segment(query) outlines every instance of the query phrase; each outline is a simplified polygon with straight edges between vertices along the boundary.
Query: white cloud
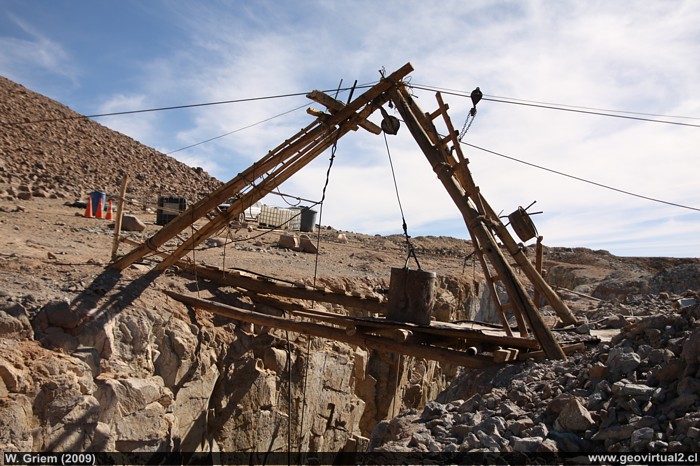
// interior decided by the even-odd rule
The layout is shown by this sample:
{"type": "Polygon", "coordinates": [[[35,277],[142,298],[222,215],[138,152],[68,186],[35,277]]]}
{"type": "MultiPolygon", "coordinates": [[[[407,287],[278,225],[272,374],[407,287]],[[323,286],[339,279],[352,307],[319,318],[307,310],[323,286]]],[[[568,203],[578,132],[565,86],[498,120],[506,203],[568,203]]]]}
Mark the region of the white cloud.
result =
{"type": "Polygon", "coordinates": [[[0,71],[9,78],[21,82],[27,83],[34,80],[36,72],[47,73],[67,79],[72,83],[76,82],[78,74],[69,54],[58,41],[52,40],[32,27],[29,23],[10,13],[7,13],[7,18],[24,33],[24,38],[14,37],[6,35],[0,36],[0,71]]]}

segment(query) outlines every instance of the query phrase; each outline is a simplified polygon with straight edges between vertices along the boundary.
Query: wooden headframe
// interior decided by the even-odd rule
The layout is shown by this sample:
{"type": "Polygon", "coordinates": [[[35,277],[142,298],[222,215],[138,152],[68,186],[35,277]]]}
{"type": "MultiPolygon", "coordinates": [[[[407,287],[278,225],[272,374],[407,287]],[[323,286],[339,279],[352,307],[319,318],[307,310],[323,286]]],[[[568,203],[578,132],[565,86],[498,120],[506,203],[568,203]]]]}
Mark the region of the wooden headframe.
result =
{"type": "MultiPolygon", "coordinates": [[[[546,282],[524,253],[524,247],[516,242],[498,216],[482,195],[471,174],[456,131],[447,113],[448,107],[437,92],[438,109],[431,113],[422,113],[402,80],[414,68],[408,63],[347,104],[315,90],[306,97],[325,106],[329,113],[309,108],[308,113],[316,117],[315,121],[275,148],[231,180],[199,201],[129,252],[112,263],[111,267],[121,271],[150,253],[164,258],[154,269],[160,272],[175,264],[186,270],[194,268],[203,277],[222,284],[238,286],[253,292],[306,299],[317,299],[357,306],[381,312],[383,305],[366,299],[362,300],[334,294],[319,294],[317,290],[298,290],[266,284],[184,262],[179,260],[196,246],[217,232],[244,211],[268,194],[348,133],[362,128],[378,135],[382,130],[366,118],[388,101],[392,101],[409,130],[463,217],[507,337],[498,341],[521,345],[528,340],[528,326],[543,352],[549,358],[565,358],[565,352],[553,337],[540,312],[510,264],[496,238],[530,281],[537,295],[543,297],[554,309],[564,324],[569,325],[577,322],[573,314],[546,282]],[[171,253],[158,250],[167,242],[189,228],[194,232],[171,253]],[[505,314],[510,309],[516,318],[521,336],[514,338],[505,314]],[[228,209],[211,219],[208,215],[221,204],[235,197],[228,209]],[[499,300],[495,284],[502,282],[509,299],[504,304],[499,300]],[[440,134],[432,122],[441,115],[447,130],[446,137],[440,134]],[[207,223],[195,230],[194,223],[204,218],[207,223]]],[[[461,354],[455,358],[472,367],[481,367],[484,361],[461,354]]],[[[452,354],[438,351],[435,355],[452,358],[452,354]]],[[[378,326],[364,322],[359,328],[378,326]]],[[[194,304],[189,297],[176,298],[194,304]]],[[[196,301],[198,306],[217,307],[196,301]]],[[[415,331],[417,328],[404,328],[400,331],[415,331]]],[[[236,318],[247,318],[245,312],[236,318]]]]}

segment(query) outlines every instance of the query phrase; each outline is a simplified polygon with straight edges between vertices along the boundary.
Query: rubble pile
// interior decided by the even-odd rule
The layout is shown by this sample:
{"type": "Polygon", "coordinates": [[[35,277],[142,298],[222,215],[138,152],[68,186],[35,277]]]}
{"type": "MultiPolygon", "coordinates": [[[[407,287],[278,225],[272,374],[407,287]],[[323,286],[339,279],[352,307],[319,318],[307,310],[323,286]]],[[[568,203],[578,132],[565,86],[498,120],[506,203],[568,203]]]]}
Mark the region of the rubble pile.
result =
{"type": "MultiPolygon", "coordinates": [[[[676,310],[673,306],[657,308],[656,312],[626,327],[607,344],[601,344],[584,353],[572,355],[565,361],[529,361],[486,374],[463,373],[438,400],[429,402],[422,411],[411,410],[392,420],[380,423],[374,431],[370,447],[376,451],[403,451],[450,452],[474,451],[557,452],[677,452],[700,451],[700,296],[689,291],[682,302],[693,304],[676,310]],[[482,380],[481,393],[474,386],[475,377],[482,380]],[[487,377],[492,387],[484,387],[487,377]]],[[[635,298],[624,304],[629,308],[634,301],[658,301],[664,298],[635,298]]]]}
{"type": "Polygon", "coordinates": [[[195,201],[221,184],[200,168],[192,168],[172,158],[84,117],[63,105],[0,76],[0,124],[4,125],[0,139],[0,198],[10,200],[29,200],[33,198],[73,198],[84,199],[91,191],[101,191],[117,195],[123,175],[128,173],[131,181],[126,189],[131,198],[144,199],[155,204],[158,195],[175,195],[195,201]]]}

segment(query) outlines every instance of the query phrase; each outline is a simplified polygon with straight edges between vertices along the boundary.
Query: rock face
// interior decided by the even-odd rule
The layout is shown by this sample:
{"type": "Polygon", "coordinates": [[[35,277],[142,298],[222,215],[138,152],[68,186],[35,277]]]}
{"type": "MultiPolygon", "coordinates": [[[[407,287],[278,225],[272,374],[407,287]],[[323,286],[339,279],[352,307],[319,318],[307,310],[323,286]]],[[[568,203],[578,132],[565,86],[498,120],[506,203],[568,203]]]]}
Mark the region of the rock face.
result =
{"type": "Polygon", "coordinates": [[[365,404],[356,394],[357,377],[364,378],[365,367],[355,367],[368,356],[357,358],[350,346],[313,341],[313,351],[303,353],[308,341],[297,335],[289,343],[269,333],[248,334],[232,324],[215,326],[206,315],[192,315],[148,290],[131,306],[123,308],[103,304],[87,312],[79,300],[50,302],[34,312],[8,309],[19,323],[7,325],[0,343],[0,442],[3,450],[47,451],[52,450],[145,451],[170,450],[286,451],[289,414],[294,417],[292,436],[294,448],[339,451],[349,443],[363,445],[359,426],[365,404]],[[146,299],[164,303],[157,308],[145,309],[138,302],[146,299]],[[31,319],[34,328],[25,325],[31,319]],[[32,332],[36,340],[26,338],[32,332]]]}
{"type": "Polygon", "coordinates": [[[577,354],[564,361],[529,362],[492,371],[488,374],[466,371],[452,383],[450,388],[420,411],[406,411],[393,420],[381,422],[372,435],[370,447],[379,451],[485,451],[548,452],[699,452],[700,412],[700,304],[677,311],[672,310],[641,319],[625,329],[607,345],[602,345],[584,354],[577,354]],[[488,384],[473,382],[480,377],[488,378],[488,384]]]}
{"type": "MultiPolygon", "coordinates": [[[[378,421],[403,409],[421,407],[445,387],[447,379],[438,363],[367,351],[340,343],[258,328],[251,334],[249,326],[214,319],[206,313],[193,313],[151,287],[124,291],[115,273],[107,271],[74,300],[55,300],[29,308],[16,304],[4,306],[0,344],[0,447],[7,451],[89,450],[100,451],[285,451],[289,448],[305,451],[365,450],[369,434],[378,421]]],[[[170,279],[160,278],[154,284],[157,289],[170,279]]]]}

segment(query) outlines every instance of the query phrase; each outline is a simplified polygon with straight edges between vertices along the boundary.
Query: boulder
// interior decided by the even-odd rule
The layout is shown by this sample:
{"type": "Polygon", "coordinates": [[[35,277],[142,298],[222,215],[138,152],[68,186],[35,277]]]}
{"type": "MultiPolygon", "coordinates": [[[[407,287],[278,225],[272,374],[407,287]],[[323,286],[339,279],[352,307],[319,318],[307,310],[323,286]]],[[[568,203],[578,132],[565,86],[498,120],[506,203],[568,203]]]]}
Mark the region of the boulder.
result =
{"type": "Polygon", "coordinates": [[[559,430],[570,432],[583,432],[595,426],[595,422],[590,413],[583,405],[578,398],[574,398],[565,405],[555,422],[555,427],[559,427],[559,430]]]}
{"type": "Polygon", "coordinates": [[[143,232],[146,228],[146,226],[140,219],[133,215],[123,215],[121,229],[124,231],[128,231],[143,232]]]}

